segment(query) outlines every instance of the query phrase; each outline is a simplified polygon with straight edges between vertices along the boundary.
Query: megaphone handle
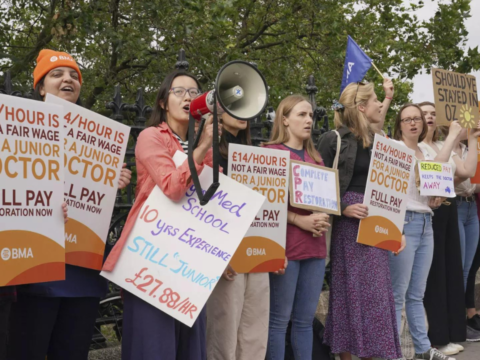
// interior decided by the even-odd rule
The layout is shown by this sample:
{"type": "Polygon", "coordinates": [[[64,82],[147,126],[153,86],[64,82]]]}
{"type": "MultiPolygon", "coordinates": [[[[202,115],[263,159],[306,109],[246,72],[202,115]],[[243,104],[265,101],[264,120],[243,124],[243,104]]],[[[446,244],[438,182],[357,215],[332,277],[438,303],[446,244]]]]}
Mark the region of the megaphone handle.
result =
{"type": "Polygon", "coordinates": [[[214,102],[213,125],[213,137],[212,141],[213,153],[213,183],[212,185],[216,184],[217,189],[219,185],[219,165],[220,161],[219,142],[218,120],[217,105],[217,94],[215,91],[214,96],[214,102]]]}
{"type": "Polygon", "coordinates": [[[195,138],[193,145],[193,149],[196,149],[198,145],[199,139],[200,141],[201,134],[202,134],[206,119],[204,118],[202,118],[199,125],[197,135],[195,138]]]}

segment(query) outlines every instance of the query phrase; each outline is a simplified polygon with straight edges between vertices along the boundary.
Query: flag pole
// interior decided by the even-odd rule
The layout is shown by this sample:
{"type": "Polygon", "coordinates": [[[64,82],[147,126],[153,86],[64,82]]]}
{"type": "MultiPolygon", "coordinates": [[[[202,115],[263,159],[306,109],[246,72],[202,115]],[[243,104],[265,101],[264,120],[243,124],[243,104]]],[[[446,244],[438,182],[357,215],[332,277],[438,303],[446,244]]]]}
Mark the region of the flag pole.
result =
{"type": "Polygon", "coordinates": [[[371,63],[372,65],[382,78],[384,79],[384,76],[376,66],[373,62],[373,60],[371,63]]]}

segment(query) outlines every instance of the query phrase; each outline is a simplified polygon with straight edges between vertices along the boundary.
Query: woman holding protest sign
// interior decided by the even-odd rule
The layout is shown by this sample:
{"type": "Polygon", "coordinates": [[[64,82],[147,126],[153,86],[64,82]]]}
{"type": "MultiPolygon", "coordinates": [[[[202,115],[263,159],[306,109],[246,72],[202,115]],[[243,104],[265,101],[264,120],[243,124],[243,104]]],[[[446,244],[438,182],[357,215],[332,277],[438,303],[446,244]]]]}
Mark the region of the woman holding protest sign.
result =
{"type": "MultiPolygon", "coordinates": [[[[424,312],[423,299],[434,251],[434,234],[432,226],[433,209],[439,208],[443,199],[438,197],[429,197],[420,195],[417,185],[417,176],[412,176],[409,183],[407,208],[402,243],[405,249],[402,253],[390,255],[390,268],[395,301],[398,330],[400,330],[402,309],[405,303],[407,318],[415,349],[416,359],[440,360],[451,359],[437,349],[433,348],[427,334],[427,327],[424,312]]],[[[443,162],[449,159],[452,148],[461,131],[460,125],[456,122],[452,123],[450,134],[446,140],[443,149],[438,154],[432,155],[421,147],[419,143],[427,136],[428,129],[426,120],[419,106],[412,104],[406,104],[400,110],[396,118],[394,128],[394,138],[415,152],[416,161],[431,160],[443,162]]]]}
{"type": "MultiPolygon", "coordinates": [[[[313,214],[309,211],[291,207],[289,203],[287,222],[286,255],[288,262],[284,275],[270,274],[270,316],[266,359],[273,360],[283,360],[285,356],[285,341],[288,323],[292,321],[292,337],[291,341],[295,358],[300,359],[312,359],[313,331],[312,326],[315,312],[322,287],[325,269],[326,246],[324,232],[329,228],[328,215],[323,213],[313,214]]],[[[291,159],[319,165],[323,165],[323,161],[314,147],[311,137],[313,121],[313,112],[311,103],[301,95],[292,95],[282,100],[276,110],[274,124],[270,141],[262,145],[268,148],[289,151],[291,159]]]]}
{"type": "MultiPolygon", "coordinates": [[[[269,297],[270,290],[268,273],[253,273],[239,274],[229,265],[213,291],[207,303],[207,333],[207,359],[212,360],[250,360],[256,358],[265,358],[268,337],[269,297]]],[[[228,176],[228,160],[229,144],[252,145],[250,135],[250,122],[238,120],[226,113],[222,113],[221,118],[223,129],[219,145],[221,157],[220,162],[224,174],[228,176]]]]}
{"type": "Polygon", "coordinates": [[[368,208],[363,202],[369,169],[371,148],[374,130],[384,119],[383,104],[377,99],[373,84],[351,83],[344,90],[338,102],[334,103],[336,131],[327,132],[320,138],[319,149],[327,167],[332,167],[335,157],[339,155],[338,162],[342,216],[334,219],[330,254],[332,263],[329,309],[326,324],[325,343],[330,345],[333,353],[339,353],[342,360],[352,360],[352,354],[365,359],[375,357],[394,359],[402,357],[397,329],[387,250],[356,243],[360,219],[368,217],[368,208]],[[337,155],[337,145],[340,140],[340,151],[337,155]]]}
{"type": "MultiPolygon", "coordinates": [[[[169,198],[174,201],[180,201],[192,184],[191,176],[187,160],[177,168],[173,160],[174,154],[178,151],[186,152],[188,148],[187,133],[189,121],[189,113],[190,101],[201,93],[200,84],[194,76],[182,70],[175,70],[166,76],[159,89],[154,108],[147,127],[139,136],[135,150],[138,177],[135,203],[130,212],[121,237],[111,252],[104,265],[104,271],[112,271],[124,249],[125,244],[143,205],[156,185],[169,198]]],[[[124,309],[122,355],[122,360],[152,360],[157,359],[202,360],[206,359],[205,318],[205,308],[191,328],[185,325],[136,296],[126,291],[124,291],[124,309]]],[[[210,117],[205,126],[193,155],[197,171],[200,175],[206,164],[212,166],[212,142],[213,130],[212,117],[210,117]]]]}
{"type": "MultiPolygon", "coordinates": [[[[17,300],[12,307],[8,345],[8,359],[15,360],[44,360],[47,355],[49,360],[72,359],[84,360],[87,358],[98,310],[100,298],[106,294],[107,288],[107,282],[97,271],[70,265],[66,265],[66,280],[18,286],[17,300]]],[[[48,92],[70,102],[78,104],[82,82],[82,78],[80,70],[74,59],[69,54],[48,50],[42,50],[37,59],[37,65],[34,71],[34,98],[42,101],[48,92]]],[[[130,181],[130,171],[123,168],[119,183],[120,189],[128,185],[130,181]]]]}
{"type": "MultiPolygon", "coordinates": [[[[432,265],[427,283],[427,288],[425,294],[425,306],[429,322],[429,337],[431,342],[447,355],[452,355],[464,350],[462,346],[454,343],[466,341],[465,300],[465,293],[466,279],[474,257],[479,233],[474,198],[471,193],[472,189],[467,179],[475,175],[477,163],[477,156],[476,151],[469,152],[461,148],[460,141],[462,136],[467,139],[465,128],[455,144],[458,152],[452,151],[447,161],[451,164],[457,178],[457,198],[448,205],[443,205],[436,210],[433,225],[435,246],[432,265]],[[445,317],[446,312],[449,316],[445,317]]],[[[439,131],[436,121],[435,104],[427,102],[419,104],[426,119],[428,127],[428,134],[420,147],[434,156],[444,148],[444,142],[439,140],[439,131]]],[[[468,137],[469,148],[475,149],[479,132],[471,131],[468,137]]],[[[470,333],[468,338],[478,338],[478,334],[470,333]]]]}

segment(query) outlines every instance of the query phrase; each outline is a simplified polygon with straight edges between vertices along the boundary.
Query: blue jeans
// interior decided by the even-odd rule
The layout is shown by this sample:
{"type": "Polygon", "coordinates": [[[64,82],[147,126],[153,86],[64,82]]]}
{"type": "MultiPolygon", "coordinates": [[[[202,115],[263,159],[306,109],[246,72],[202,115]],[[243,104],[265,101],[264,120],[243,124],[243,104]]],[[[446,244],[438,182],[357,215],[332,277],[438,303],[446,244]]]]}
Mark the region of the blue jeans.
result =
{"type": "Polygon", "coordinates": [[[462,259],[464,279],[464,288],[466,288],[467,280],[472,263],[475,255],[479,240],[479,222],[477,214],[477,207],[475,202],[457,201],[458,217],[460,240],[462,259]]]}
{"type": "Polygon", "coordinates": [[[325,271],[325,259],[312,259],[289,261],[285,275],[270,274],[270,314],[268,342],[266,360],[284,360],[286,331],[290,318],[292,321],[291,342],[294,354],[296,360],[312,360],[313,333],[312,326],[323,283],[325,271]]]}
{"type": "Polygon", "coordinates": [[[401,318],[401,314],[404,303],[406,304],[406,314],[416,353],[418,354],[426,352],[432,347],[428,337],[425,312],[423,302],[427,280],[433,257],[434,242],[433,239],[432,218],[431,214],[406,211],[404,231],[406,238],[406,247],[397,257],[390,253],[390,269],[395,302],[395,307],[398,331],[400,335],[401,318]]]}

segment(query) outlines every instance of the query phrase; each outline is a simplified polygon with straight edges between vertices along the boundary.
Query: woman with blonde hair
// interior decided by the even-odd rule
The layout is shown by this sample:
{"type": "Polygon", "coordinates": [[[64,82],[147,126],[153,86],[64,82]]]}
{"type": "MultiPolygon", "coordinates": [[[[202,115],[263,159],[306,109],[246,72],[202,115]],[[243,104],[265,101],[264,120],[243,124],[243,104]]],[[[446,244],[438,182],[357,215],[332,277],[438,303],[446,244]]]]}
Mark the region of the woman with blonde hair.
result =
{"type": "MultiPolygon", "coordinates": [[[[267,353],[266,360],[285,360],[285,341],[287,328],[290,318],[292,323],[291,341],[295,359],[312,359],[313,334],[312,325],[322,286],[325,268],[326,246],[324,233],[329,226],[327,214],[319,213],[314,214],[310,211],[291,207],[289,203],[288,210],[288,217],[286,247],[286,257],[288,261],[288,265],[283,276],[270,273],[270,314],[267,353]]],[[[292,95],[282,100],[277,109],[270,141],[262,145],[268,148],[290,151],[290,159],[318,165],[324,165],[319,153],[315,150],[311,137],[313,121],[313,111],[311,103],[300,95],[292,95]]]]}
{"type": "Polygon", "coordinates": [[[338,165],[342,215],[334,220],[331,244],[331,278],[329,309],[324,340],[331,348],[332,352],[340,354],[341,360],[352,360],[352,354],[364,359],[376,357],[387,359],[396,359],[402,356],[397,329],[394,301],[390,276],[388,251],[356,243],[360,219],[368,217],[368,208],[363,202],[369,169],[371,149],[373,138],[373,126],[383,121],[382,104],[375,94],[373,84],[351,83],[345,88],[338,102],[335,102],[335,125],[337,130],[326,133],[320,138],[319,151],[327,167],[332,167],[336,155],[337,141],[341,141],[338,165]]]}

